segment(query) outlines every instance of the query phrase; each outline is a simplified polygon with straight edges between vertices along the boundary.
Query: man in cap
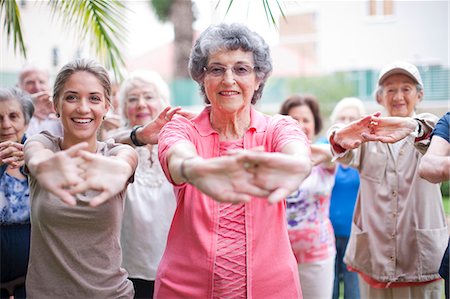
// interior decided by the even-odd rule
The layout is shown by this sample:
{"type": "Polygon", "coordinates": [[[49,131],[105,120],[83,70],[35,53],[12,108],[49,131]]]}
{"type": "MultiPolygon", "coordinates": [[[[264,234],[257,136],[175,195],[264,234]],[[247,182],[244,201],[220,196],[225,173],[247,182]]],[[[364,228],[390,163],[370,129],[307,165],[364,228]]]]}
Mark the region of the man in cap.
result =
{"type": "Polygon", "coordinates": [[[28,65],[22,69],[19,75],[18,87],[31,95],[35,109],[33,116],[30,121],[26,134],[29,137],[39,133],[42,131],[48,131],[56,136],[62,136],[63,134],[62,126],[54,110],[51,98],[49,84],[49,75],[47,71],[35,66],[28,65]]]}
{"type": "Polygon", "coordinates": [[[350,270],[358,272],[360,285],[361,298],[433,298],[440,299],[442,284],[438,272],[441,258],[447,245],[448,234],[439,185],[431,183],[421,178],[418,173],[419,165],[423,154],[430,142],[429,137],[438,119],[436,116],[427,113],[416,115],[415,108],[424,97],[423,84],[418,68],[406,62],[395,62],[382,69],[378,81],[377,102],[383,106],[388,117],[381,117],[379,112],[345,126],[334,126],[328,131],[333,154],[339,162],[355,167],[360,173],[361,184],[354,212],[351,234],[344,260],[350,270]]]}

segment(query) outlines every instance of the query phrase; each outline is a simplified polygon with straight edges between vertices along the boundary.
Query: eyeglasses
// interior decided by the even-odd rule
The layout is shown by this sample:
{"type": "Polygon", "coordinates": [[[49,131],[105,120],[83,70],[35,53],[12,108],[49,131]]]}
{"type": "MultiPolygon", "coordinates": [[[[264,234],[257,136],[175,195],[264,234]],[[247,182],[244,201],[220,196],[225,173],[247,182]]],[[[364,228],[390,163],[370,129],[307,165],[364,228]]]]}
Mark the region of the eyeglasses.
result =
{"type": "Polygon", "coordinates": [[[228,69],[231,69],[232,73],[237,76],[239,77],[243,77],[248,76],[254,71],[255,67],[250,65],[244,64],[237,64],[229,68],[219,65],[213,65],[208,67],[204,67],[203,69],[206,73],[208,75],[218,78],[224,76],[224,75],[228,69]]]}

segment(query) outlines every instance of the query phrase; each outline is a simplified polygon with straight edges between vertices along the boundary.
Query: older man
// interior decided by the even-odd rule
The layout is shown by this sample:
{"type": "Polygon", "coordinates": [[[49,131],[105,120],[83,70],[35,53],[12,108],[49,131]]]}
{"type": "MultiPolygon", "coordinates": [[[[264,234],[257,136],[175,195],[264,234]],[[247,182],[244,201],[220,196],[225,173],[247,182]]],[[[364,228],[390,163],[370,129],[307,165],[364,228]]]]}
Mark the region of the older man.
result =
{"type": "Polygon", "coordinates": [[[48,131],[54,135],[58,136],[62,136],[63,132],[61,124],[55,113],[51,99],[49,80],[49,76],[48,72],[35,66],[27,66],[19,73],[19,78],[18,87],[27,92],[31,95],[35,109],[34,113],[26,133],[28,137],[44,131],[48,131]]]}
{"type": "Polygon", "coordinates": [[[429,144],[429,137],[438,118],[430,114],[415,115],[415,107],[424,98],[423,84],[419,71],[414,65],[404,62],[395,62],[382,69],[378,81],[377,102],[385,108],[386,118],[377,113],[343,127],[334,126],[330,130],[330,141],[334,155],[339,162],[353,166],[360,172],[361,185],[354,213],[350,240],[344,261],[352,271],[356,271],[360,276],[360,284],[361,298],[427,298],[440,299],[442,283],[438,273],[440,261],[446,246],[448,235],[439,186],[423,179],[419,176],[418,171],[423,152],[429,144]]]}

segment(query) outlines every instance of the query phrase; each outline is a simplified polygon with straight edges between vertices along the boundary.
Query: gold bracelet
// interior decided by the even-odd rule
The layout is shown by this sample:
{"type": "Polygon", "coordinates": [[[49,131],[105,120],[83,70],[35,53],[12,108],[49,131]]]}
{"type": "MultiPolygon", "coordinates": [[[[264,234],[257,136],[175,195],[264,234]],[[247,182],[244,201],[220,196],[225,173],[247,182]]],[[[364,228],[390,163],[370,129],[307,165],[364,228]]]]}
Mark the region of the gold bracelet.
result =
{"type": "Polygon", "coordinates": [[[190,184],[193,184],[187,176],[185,172],[185,162],[188,160],[190,160],[197,157],[198,156],[193,156],[186,158],[181,162],[180,167],[180,174],[182,179],[186,182],[190,184]]]}

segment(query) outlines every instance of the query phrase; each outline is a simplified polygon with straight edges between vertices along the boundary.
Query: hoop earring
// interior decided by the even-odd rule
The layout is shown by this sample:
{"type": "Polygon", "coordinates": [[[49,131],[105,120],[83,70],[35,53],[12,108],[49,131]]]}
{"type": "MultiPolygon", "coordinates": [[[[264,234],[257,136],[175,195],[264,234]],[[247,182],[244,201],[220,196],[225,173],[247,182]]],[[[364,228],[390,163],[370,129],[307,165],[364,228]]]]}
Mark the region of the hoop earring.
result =
{"type": "Polygon", "coordinates": [[[56,117],[59,118],[60,118],[60,114],[58,113],[56,113],[56,117]]]}
{"type": "Polygon", "coordinates": [[[101,118],[104,120],[105,120],[106,116],[105,115],[101,118]]]}

